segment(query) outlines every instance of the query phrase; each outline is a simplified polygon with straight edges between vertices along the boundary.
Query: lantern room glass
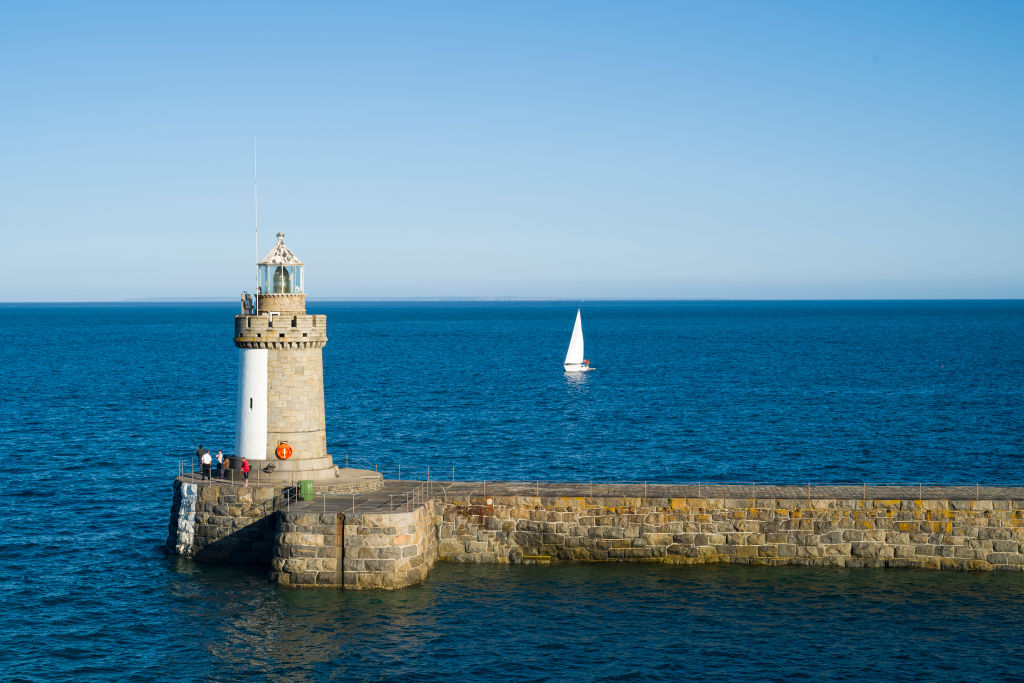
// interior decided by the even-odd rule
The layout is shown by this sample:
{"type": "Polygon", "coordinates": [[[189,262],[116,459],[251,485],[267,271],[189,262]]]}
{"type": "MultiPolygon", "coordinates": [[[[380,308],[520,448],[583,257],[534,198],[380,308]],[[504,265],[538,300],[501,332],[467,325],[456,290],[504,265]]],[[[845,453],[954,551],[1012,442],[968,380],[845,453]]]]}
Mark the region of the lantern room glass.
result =
{"type": "Polygon", "coordinates": [[[268,265],[260,264],[259,269],[259,281],[260,291],[265,294],[290,294],[303,292],[303,267],[295,265],[290,266],[280,265],[268,265]]]}

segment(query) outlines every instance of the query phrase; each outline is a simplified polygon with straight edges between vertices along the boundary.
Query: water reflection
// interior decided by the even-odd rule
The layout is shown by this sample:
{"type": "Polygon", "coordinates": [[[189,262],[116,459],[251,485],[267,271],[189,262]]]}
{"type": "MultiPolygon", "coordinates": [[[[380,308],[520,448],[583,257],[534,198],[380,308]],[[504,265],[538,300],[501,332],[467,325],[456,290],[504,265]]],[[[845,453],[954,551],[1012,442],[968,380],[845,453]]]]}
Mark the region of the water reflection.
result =
{"type": "Polygon", "coordinates": [[[564,375],[567,387],[578,390],[587,387],[591,372],[576,372],[564,371],[564,375]]]}
{"type": "Polygon", "coordinates": [[[398,592],[280,589],[229,571],[213,571],[192,586],[209,597],[192,626],[211,630],[209,652],[218,672],[228,678],[256,674],[304,678],[395,678],[417,674],[435,678],[484,676],[589,678],[633,672],[644,677],[668,676],[686,658],[699,657],[703,674],[742,678],[763,675],[765,661],[752,653],[770,652],[773,677],[797,676],[812,667],[823,677],[859,678],[883,666],[888,673],[942,678],[952,665],[962,677],[998,678],[1013,671],[1007,664],[1024,654],[1024,643],[1014,637],[1014,616],[1024,605],[1018,576],[915,571],[737,567],[733,566],[675,567],[635,565],[568,565],[551,567],[461,566],[439,564],[425,584],[398,592]],[[737,657],[732,645],[739,633],[750,657],[737,657]]]}
{"type": "Polygon", "coordinates": [[[567,385],[571,387],[578,387],[585,386],[588,378],[589,372],[573,372],[565,371],[564,373],[567,385]]]}

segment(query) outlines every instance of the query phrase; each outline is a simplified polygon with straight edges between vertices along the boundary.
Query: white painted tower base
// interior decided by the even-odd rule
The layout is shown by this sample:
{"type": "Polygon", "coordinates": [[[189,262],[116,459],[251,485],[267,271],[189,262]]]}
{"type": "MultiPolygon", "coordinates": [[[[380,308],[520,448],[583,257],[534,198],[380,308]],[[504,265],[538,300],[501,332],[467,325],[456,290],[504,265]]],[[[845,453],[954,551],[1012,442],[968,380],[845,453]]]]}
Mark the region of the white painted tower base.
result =
{"type": "Polygon", "coordinates": [[[239,356],[238,407],[236,441],[236,455],[246,458],[250,461],[265,461],[267,457],[268,350],[261,348],[239,348],[239,356]]]}

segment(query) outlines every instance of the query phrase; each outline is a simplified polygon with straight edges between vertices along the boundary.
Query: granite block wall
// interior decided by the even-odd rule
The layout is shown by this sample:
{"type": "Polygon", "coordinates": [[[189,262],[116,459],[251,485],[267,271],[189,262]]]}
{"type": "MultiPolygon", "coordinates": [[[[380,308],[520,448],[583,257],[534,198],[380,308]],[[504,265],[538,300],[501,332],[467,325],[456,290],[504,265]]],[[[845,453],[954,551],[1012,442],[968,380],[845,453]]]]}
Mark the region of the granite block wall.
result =
{"type": "MultiPolygon", "coordinates": [[[[291,486],[242,486],[216,481],[196,481],[188,477],[178,477],[175,481],[166,546],[171,554],[205,562],[270,564],[279,523],[276,513],[290,509],[289,498],[294,502],[298,492],[291,486]]],[[[313,487],[315,496],[326,494],[330,496],[348,495],[380,488],[383,482],[380,478],[341,481],[313,487]]]]}
{"type": "Polygon", "coordinates": [[[443,501],[435,498],[407,512],[347,514],[311,505],[280,506],[283,489],[275,487],[243,487],[178,478],[167,542],[170,552],[204,562],[253,563],[269,566],[271,579],[283,585],[394,589],[422,582],[436,561],[467,563],[650,562],[673,564],[727,563],[848,567],[912,567],[947,570],[1024,571],[1024,500],[907,500],[796,498],[676,498],[446,495],[443,501]]]}
{"type": "Polygon", "coordinates": [[[282,497],[283,488],[264,486],[245,487],[217,482],[193,482],[180,477],[175,481],[170,523],[166,545],[173,554],[209,563],[266,564],[270,562],[276,521],[273,516],[276,498],[282,497]]]}
{"type": "Polygon", "coordinates": [[[268,386],[267,425],[267,459],[272,462],[277,460],[274,452],[281,440],[289,442],[294,452],[292,459],[296,461],[327,457],[325,422],[322,351],[321,347],[279,350],[271,349],[268,356],[268,386]]]}
{"type": "Polygon", "coordinates": [[[376,588],[387,589],[401,588],[421,582],[435,563],[437,556],[436,529],[433,524],[432,505],[428,504],[410,512],[363,514],[347,519],[345,513],[281,512],[274,547],[270,578],[281,585],[296,586],[331,586],[358,589],[376,588]]]}
{"type": "Polygon", "coordinates": [[[323,513],[288,511],[281,511],[279,515],[270,567],[270,580],[282,585],[299,587],[326,586],[338,586],[342,584],[343,557],[344,513],[328,512],[323,513]]]}
{"type": "Polygon", "coordinates": [[[418,583],[425,579],[438,557],[437,530],[434,524],[434,503],[430,502],[409,512],[363,514],[356,524],[346,524],[344,543],[344,587],[349,588],[400,588],[418,583]]]}
{"type": "Polygon", "coordinates": [[[935,569],[1024,571],[1024,500],[695,499],[491,497],[492,506],[480,495],[451,500],[439,513],[439,560],[457,562],[510,563],[615,561],[656,562],[674,564],[721,563],[855,567],[917,567],[935,569]]]}

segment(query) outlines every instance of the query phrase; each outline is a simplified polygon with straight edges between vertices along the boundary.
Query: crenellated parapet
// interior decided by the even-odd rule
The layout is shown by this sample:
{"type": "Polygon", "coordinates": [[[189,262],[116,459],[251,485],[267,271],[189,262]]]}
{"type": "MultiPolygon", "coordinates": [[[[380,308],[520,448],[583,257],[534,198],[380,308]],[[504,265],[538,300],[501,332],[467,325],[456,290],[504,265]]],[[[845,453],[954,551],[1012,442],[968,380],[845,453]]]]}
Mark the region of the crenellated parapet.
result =
{"type": "Polygon", "coordinates": [[[235,315],[234,343],[236,347],[246,349],[320,349],[327,343],[326,326],[326,316],[298,313],[273,315],[267,313],[258,315],[235,315]]]}

